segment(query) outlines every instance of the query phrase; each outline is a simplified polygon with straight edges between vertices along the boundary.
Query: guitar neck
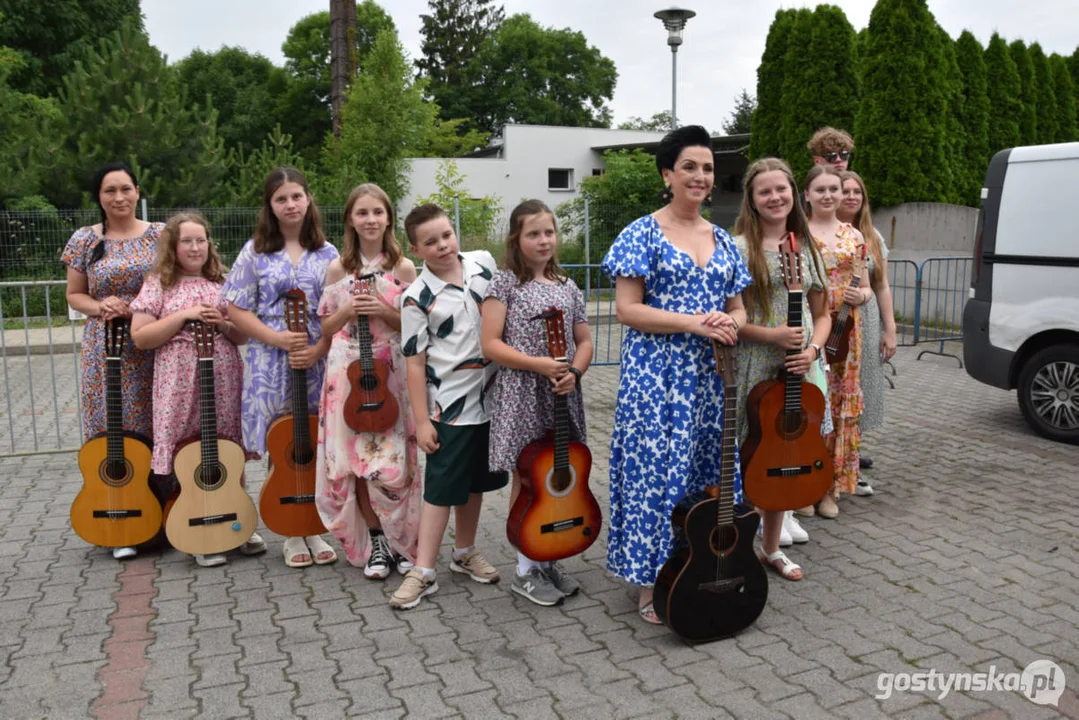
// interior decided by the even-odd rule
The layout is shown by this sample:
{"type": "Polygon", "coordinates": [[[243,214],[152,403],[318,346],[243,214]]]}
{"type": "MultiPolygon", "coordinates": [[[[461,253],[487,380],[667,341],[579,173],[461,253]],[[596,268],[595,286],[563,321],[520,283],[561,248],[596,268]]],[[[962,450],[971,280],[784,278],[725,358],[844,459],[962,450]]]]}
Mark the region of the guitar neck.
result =
{"type": "Polygon", "coordinates": [[[201,453],[203,466],[207,468],[215,468],[218,464],[216,405],[213,358],[199,358],[200,417],[201,437],[201,453]]]}
{"type": "Polygon", "coordinates": [[[292,369],[292,405],[294,445],[297,451],[311,447],[311,441],[307,419],[309,414],[307,387],[307,374],[305,369],[292,369]]]}
{"type": "Polygon", "coordinates": [[[717,525],[728,525],[733,523],[734,513],[734,486],[737,425],[736,420],[738,398],[736,386],[726,385],[725,390],[722,450],[717,515],[717,525]]]}
{"type": "MultiPolygon", "coordinates": [[[[851,307],[845,300],[838,313],[839,324],[842,325],[846,320],[849,315],[851,307]]],[[[848,286],[853,289],[857,289],[860,285],[861,278],[860,274],[854,274],[848,286]]]]}
{"type": "MultiPolygon", "coordinates": [[[[784,411],[788,413],[795,412],[800,412],[802,403],[802,377],[788,372],[785,377],[785,406],[784,411]]],[[[788,290],[788,316],[787,325],[791,327],[803,327],[802,308],[803,304],[802,299],[804,293],[800,290],[788,290]]],[[[802,350],[786,350],[786,356],[798,354],[802,350]]]]}
{"type": "Polygon", "coordinates": [[[106,423],[107,455],[109,466],[113,468],[123,464],[124,450],[122,388],[122,362],[120,357],[107,357],[106,362],[106,423]]]}
{"type": "Polygon", "coordinates": [[[370,329],[370,323],[368,315],[358,315],[356,321],[356,332],[355,337],[359,346],[360,358],[361,366],[365,372],[370,372],[374,367],[372,343],[373,338],[370,329]]]}
{"type": "Polygon", "coordinates": [[[566,395],[555,394],[553,408],[554,469],[566,469],[569,465],[569,436],[570,428],[568,402],[566,395]]]}

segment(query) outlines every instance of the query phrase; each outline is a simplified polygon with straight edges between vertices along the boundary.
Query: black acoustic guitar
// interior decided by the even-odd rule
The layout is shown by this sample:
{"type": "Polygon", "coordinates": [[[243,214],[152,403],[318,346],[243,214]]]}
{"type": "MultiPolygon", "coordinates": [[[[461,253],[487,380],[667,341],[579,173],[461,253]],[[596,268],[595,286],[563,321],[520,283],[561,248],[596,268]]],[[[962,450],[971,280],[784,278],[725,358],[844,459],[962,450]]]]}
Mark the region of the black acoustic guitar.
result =
{"type": "Polygon", "coordinates": [[[735,350],[712,341],[718,371],[725,387],[723,451],[718,485],[688,496],[677,505],[672,515],[676,544],[670,557],[660,570],[654,589],[654,606],[657,616],[675,633],[690,642],[707,642],[730,636],[750,626],[759,616],[766,604],[768,588],[767,575],[752,548],[760,516],[748,508],[734,505],[737,394],[735,360],[735,350]]]}

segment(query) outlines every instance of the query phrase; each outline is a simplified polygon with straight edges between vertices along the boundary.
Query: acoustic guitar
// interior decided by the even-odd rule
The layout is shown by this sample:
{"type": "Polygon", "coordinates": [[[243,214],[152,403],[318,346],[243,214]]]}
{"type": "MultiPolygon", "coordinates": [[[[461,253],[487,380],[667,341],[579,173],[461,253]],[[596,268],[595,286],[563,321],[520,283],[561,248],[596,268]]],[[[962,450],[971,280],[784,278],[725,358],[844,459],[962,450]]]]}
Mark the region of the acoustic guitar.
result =
{"type": "MultiPolygon", "coordinates": [[[[372,339],[368,315],[358,315],[353,332],[359,347],[360,358],[349,365],[347,372],[350,390],[343,407],[344,421],[349,428],[358,433],[381,432],[393,427],[397,420],[399,409],[395,398],[389,391],[387,383],[390,370],[388,362],[373,358],[372,339]]],[[[375,275],[371,273],[361,276],[357,273],[353,289],[354,293],[374,295],[375,275]]]]}
{"type": "MultiPolygon", "coordinates": [[[[570,420],[567,396],[555,394],[553,401],[553,427],[544,437],[527,445],[519,455],[517,466],[521,479],[521,489],[507,520],[506,530],[509,542],[534,561],[554,561],[581,553],[597,540],[602,523],[602,515],[597,502],[587,485],[592,463],[591,453],[584,443],[570,440],[570,420]]],[[[535,319],[544,319],[548,347],[551,357],[560,360],[566,360],[567,346],[563,312],[552,306],[535,319]]]]}
{"type": "MultiPolygon", "coordinates": [[[[759,382],[751,391],[747,401],[748,435],[741,449],[742,470],[745,495],[758,509],[777,511],[796,509],[818,502],[834,481],[833,461],[820,433],[826,407],[824,395],[818,387],[804,381],[803,377],[781,369],[778,378],[759,382]]],[[[803,327],[803,271],[799,249],[793,232],[780,246],[781,269],[788,294],[787,326],[803,327]]],[[[800,350],[786,350],[787,357],[798,354],[800,350]]]]}
{"type": "MultiPolygon", "coordinates": [[[[830,365],[844,362],[849,352],[850,341],[854,326],[854,319],[851,306],[844,301],[839,310],[831,313],[832,324],[830,333],[825,346],[826,363],[830,365]]],[[[854,259],[854,272],[849,286],[856,289],[860,286],[861,276],[866,266],[866,245],[862,244],[860,252],[860,259],[854,259]]]]}
{"type": "MultiPolygon", "coordinates": [[[[267,430],[266,443],[270,458],[270,469],[259,494],[259,510],[263,523],[272,531],[285,537],[303,537],[322,534],[326,531],[315,504],[316,462],[315,444],[318,436],[318,415],[309,412],[306,370],[292,368],[291,412],[276,419],[267,430]]],[[[290,332],[307,334],[307,308],[305,292],[297,288],[285,292],[284,307],[286,326],[290,332]]]]}
{"type": "Polygon", "coordinates": [[[753,623],[765,607],[768,587],[767,576],[753,549],[753,540],[760,516],[747,508],[734,505],[737,396],[735,350],[712,341],[718,371],[725,385],[724,420],[720,477],[716,488],[689,495],[678,503],[672,515],[676,544],[674,550],[659,572],[654,589],[654,606],[657,616],[675,633],[690,642],[706,642],[733,635],[753,623]]]}
{"type": "Polygon", "coordinates": [[[149,541],[160,531],[162,523],[162,509],[148,482],[151,472],[152,448],[145,439],[123,430],[122,353],[127,337],[128,323],[119,319],[114,319],[104,324],[105,386],[106,431],[83,444],[78,456],[78,462],[83,478],[83,487],[74,500],[70,513],[72,527],[81,538],[94,545],[108,547],[128,547],[149,541]]]}
{"type": "Polygon", "coordinates": [[[214,327],[197,320],[191,323],[197,353],[200,402],[200,435],[183,443],[174,458],[174,470],[180,486],[180,493],[171,508],[166,521],[166,533],[171,544],[180,551],[194,555],[217,554],[236,548],[248,540],[256,529],[258,520],[254,504],[242,486],[245,452],[237,442],[218,437],[214,371],[214,327]]]}

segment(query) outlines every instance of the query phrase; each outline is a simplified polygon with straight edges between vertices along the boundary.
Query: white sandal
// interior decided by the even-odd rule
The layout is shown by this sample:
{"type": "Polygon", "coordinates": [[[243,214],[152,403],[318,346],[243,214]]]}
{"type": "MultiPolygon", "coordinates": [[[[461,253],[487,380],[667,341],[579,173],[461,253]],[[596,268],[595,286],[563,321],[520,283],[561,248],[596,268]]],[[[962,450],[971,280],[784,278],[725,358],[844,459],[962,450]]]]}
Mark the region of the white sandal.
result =
{"type": "Polygon", "coordinates": [[[290,537],[285,540],[283,547],[283,552],[285,563],[288,567],[295,568],[301,568],[310,566],[313,564],[311,552],[306,543],[303,537],[290,537]]]}
{"type": "Polygon", "coordinates": [[[333,548],[322,539],[321,536],[315,535],[305,537],[306,544],[310,551],[312,559],[315,564],[321,565],[332,564],[337,560],[337,555],[333,548]]]}
{"type": "Polygon", "coordinates": [[[793,581],[800,581],[805,577],[800,566],[792,562],[781,549],[773,553],[767,555],[762,548],[757,551],[758,557],[762,563],[770,567],[784,578],[793,581]],[[800,573],[795,578],[795,573],[800,573]],[[777,560],[780,564],[776,565],[777,560]]]}

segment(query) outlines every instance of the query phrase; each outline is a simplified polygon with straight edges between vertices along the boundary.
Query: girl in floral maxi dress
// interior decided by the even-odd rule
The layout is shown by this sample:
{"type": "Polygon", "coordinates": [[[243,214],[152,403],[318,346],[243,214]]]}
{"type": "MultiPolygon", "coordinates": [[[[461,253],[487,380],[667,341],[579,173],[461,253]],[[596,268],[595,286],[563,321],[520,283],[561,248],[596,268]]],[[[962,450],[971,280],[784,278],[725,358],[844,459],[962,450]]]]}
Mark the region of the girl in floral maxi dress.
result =
{"type": "MultiPolygon", "coordinates": [[[[329,339],[323,337],[317,311],[329,264],[339,255],[335,247],[326,241],[317,209],[302,173],[294,168],[277,168],[268,175],[264,187],[263,203],[254,237],[243,246],[227,278],[221,293],[229,303],[229,317],[249,339],[243,387],[242,414],[243,446],[257,458],[266,452],[266,433],[274,419],[291,412],[292,369],[306,369],[308,403],[313,412],[318,406],[329,339]],[[286,327],[284,294],[295,287],[305,292],[307,307],[307,334],[292,333],[286,327]]],[[[294,568],[335,562],[337,553],[318,535],[301,538],[286,538],[283,549],[286,565],[294,568]]]]}
{"type": "MultiPolygon", "coordinates": [[[[667,186],[670,202],[658,211],[634,221],[617,236],[601,266],[614,281],[617,318],[628,327],[622,340],[622,362],[610,456],[610,513],[607,566],[613,573],[640,587],[637,612],[646,623],[660,624],[651,599],[657,574],[674,546],[671,511],[686,494],[699,492],[717,481],[722,460],[724,389],[713,360],[712,341],[733,346],[746,316],[741,294],[752,280],[729,235],[700,216],[700,208],[714,185],[714,169],[710,134],[700,126],[685,126],[666,135],[657,150],[657,166],[667,186]]],[[[741,473],[736,452],[734,486],[735,502],[742,502],[741,473]]]]}
{"type": "MultiPolygon", "coordinates": [[[[840,493],[853,495],[859,478],[860,419],[863,409],[863,399],[860,381],[860,368],[862,356],[862,319],[860,309],[872,295],[867,272],[860,268],[860,286],[851,287],[864,242],[860,232],[848,224],[839,222],[836,213],[841,201],[842,183],[838,170],[826,165],[816,165],[808,174],[804,185],[808,205],[809,227],[826,265],[830,312],[838,311],[844,302],[851,306],[851,315],[854,321],[847,358],[843,362],[829,365],[829,395],[835,431],[826,438],[832,451],[836,483],[817,505],[817,512],[824,518],[835,518],[839,511],[836,501],[840,493]]],[[[808,508],[798,512],[811,515],[808,508]]]]}
{"type": "Polygon", "coordinates": [[[316,504],[323,522],[343,548],[350,564],[364,567],[365,577],[385,580],[394,564],[402,575],[408,572],[416,555],[423,485],[418,469],[416,431],[407,394],[405,364],[400,345],[400,306],[402,292],[417,277],[413,263],[403,256],[394,233],[394,211],[388,195],[375,184],[363,184],[353,190],[346,203],[343,255],[330,264],[319,310],[325,335],[332,338],[321,399],[316,472],[316,504]],[[349,366],[360,358],[355,321],[360,314],[368,316],[373,359],[387,362],[390,369],[386,387],[398,403],[398,418],[392,427],[377,433],[356,433],[344,421],[343,408],[352,388],[348,375],[349,366]],[[372,274],[372,293],[358,293],[357,278],[372,274]]]}
{"type": "MultiPolygon", "coordinates": [[[[492,413],[489,453],[490,472],[513,472],[510,506],[511,511],[521,490],[521,479],[517,469],[518,456],[529,443],[542,438],[554,427],[554,394],[565,395],[569,412],[571,440],[584,442],[586,433],[583,398],[578,382],[590,364],[593,345],[581,292],[557,263],[557,231],[553,212],[539,200],[527,200],[511,211],[504,269],[493,275],[483,304],[482,343],[484,355],[501,366],[486,400],[492,413]],[[538,316],[552,306],[563,311],[566,334],[566,361],[550,358],[544,323],[538,316]]],[[[510,590],[541,606],[555,605],[579,591],[579,584],[555,562],[540,563],[518,551],[517,569],[510,590]]]]}
{"type": "MultiPolygon", "coordinates": [[[[139,349],[155,350],[153,398],[153,472],[170,475],[177,445],[200,432],[200,404],[197,366],[198,360],[191,331],[185,326],[188,321],[201,321],[214,325],[220,334],[214,345],[214,380],[218,431],[221,436],[242,445],[240,426],[240,408],[243,367],[237,346],[245,341],[245,337],[227,318],[225,300],[220,296],[225,270],[210,239],[206,221],[195,213],[181,213],[170,218],[161,236],[156,265],[146,279],[138,296],[132,303],[132,336],[139,349]]],[[[214,566],[226,563],[225,555],[194,556],[200,566],[214,566]]],[[[241,545],[240,552],[244,554],[260,552],[261,539],[255,538],[241,545]]]]}

